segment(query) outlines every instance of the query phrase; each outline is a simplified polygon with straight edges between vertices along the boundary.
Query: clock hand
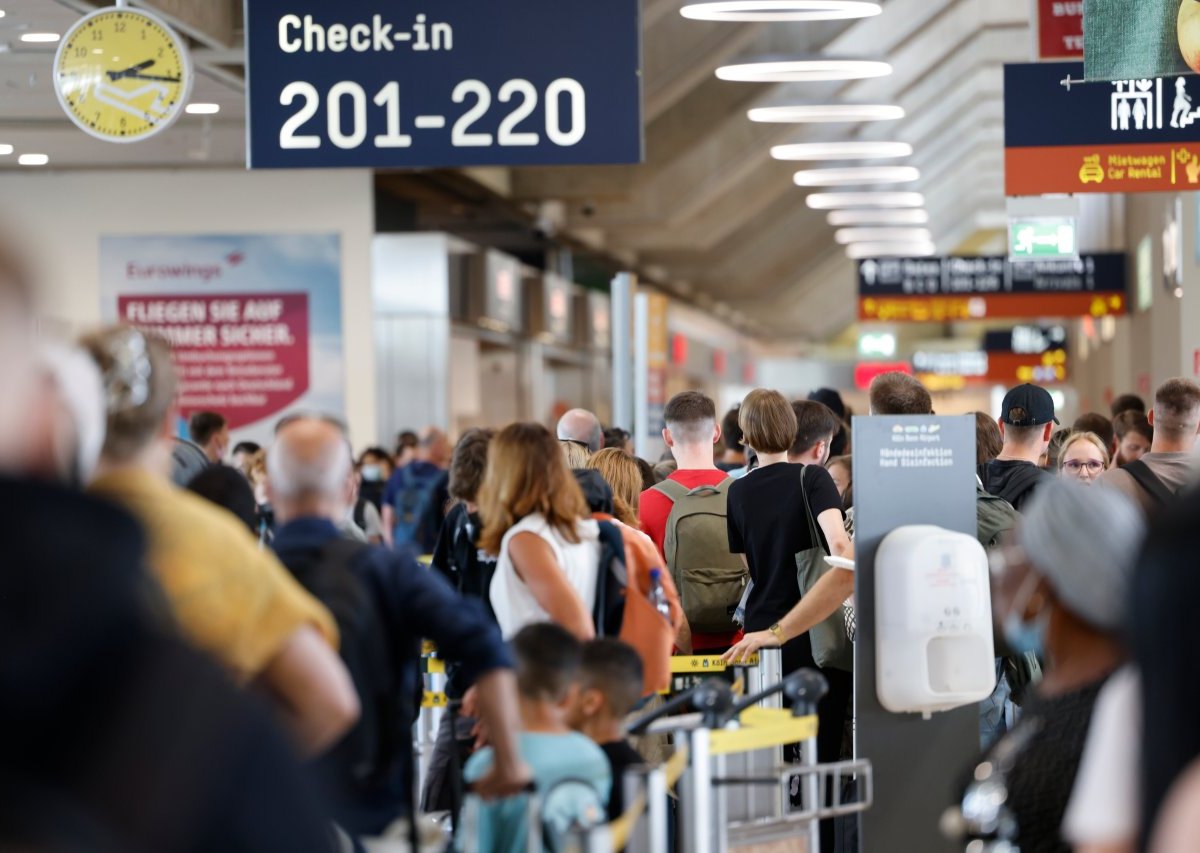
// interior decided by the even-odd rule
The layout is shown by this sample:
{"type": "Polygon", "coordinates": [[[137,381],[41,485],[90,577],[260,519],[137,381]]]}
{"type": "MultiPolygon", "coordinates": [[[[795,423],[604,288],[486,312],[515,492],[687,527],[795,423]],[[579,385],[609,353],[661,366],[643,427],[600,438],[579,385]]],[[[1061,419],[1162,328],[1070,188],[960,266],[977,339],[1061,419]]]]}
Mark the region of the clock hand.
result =
{"type": "Polygon", "coordinates": [[[111,81],[116,81],[125,77],[134,76],[139,72],[154,65],[156,60],[150,59],[120,71],[108,71],[107,74],[111,81]]]}
{"type": "Polygon", "coordinates": [[[177,83],[181,82],[181,78],[176,76],[147,75],[136,73],[132,73],[124,76],[130,79],[141,80],[177,83]]]}

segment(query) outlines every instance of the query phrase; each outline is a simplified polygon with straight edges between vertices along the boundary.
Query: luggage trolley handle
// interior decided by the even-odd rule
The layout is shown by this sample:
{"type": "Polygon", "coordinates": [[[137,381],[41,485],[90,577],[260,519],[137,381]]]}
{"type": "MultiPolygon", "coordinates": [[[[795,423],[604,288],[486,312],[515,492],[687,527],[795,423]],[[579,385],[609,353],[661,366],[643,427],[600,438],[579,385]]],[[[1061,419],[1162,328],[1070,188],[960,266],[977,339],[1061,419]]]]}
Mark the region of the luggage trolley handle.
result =
{"type": "Polygon", "coordinates": [[[793,715],[797,717],[815,715],[820,701],[829,691],[828,680],[816,670],[805,668],[791,673],[778,683],[769,686],[750,696],[733,706],[728,718],[735,718],[746,709],[777,693],[781,693],[791,701],[793,715]]]}
{"type": "Polygon", "coordinates": [[[728,683],[717,678],[707,678],[699,684],[671,699],[658,708],[643,716],[627,727],[627,732],[632,735],[641,735],[656,721],[676,711],[687,708],[700,712],[703,727],[712,729],[719,728],[729,719],[735,707],[733,698],[732,689],[728,683]]]}

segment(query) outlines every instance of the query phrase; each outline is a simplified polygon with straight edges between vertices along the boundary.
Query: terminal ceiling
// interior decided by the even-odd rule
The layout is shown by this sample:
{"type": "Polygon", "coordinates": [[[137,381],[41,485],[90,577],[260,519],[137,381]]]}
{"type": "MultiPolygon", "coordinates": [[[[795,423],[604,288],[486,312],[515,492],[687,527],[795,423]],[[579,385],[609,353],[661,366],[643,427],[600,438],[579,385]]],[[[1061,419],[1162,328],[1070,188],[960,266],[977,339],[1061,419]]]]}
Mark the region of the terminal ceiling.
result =
{"type": "MultiPolygon", "coordinates": [[[[830,341],[855,321],[854,271],[821,213],[809,210],[790,177],[796,165],[771,160],[769,148],[787,142],[858,139],[910,142],[916,151],[906,162],[918,167],[938,250],[983,246],[1005,221],[1003,192],[1002,63],[1030,60],[1029,3],[1006,0],[883,0],[883,15],[842,24],[753,24],[700,22],[679,17],[680,0],[643,0],[645,162],[639,166],[524,168],[491,174],[479,194],[463,193],[466,206],[491,197],[472,227],[485,234],[511,231],[517,218],[529,233],[547,225],[569,244],[634,268],[648,279],[759,337],[792,343],[830,341]],[[713,69],[732,60],[772,54],[804,55],[818,52],[887,60],[895,67],[892,76],[848,83],[765,85],[717,81],[713,69]],[[753,106],[840,100],[900,104],[908,114],[900,121],[855,125],[767,125],[748,122],[745,111],[753,106]]],[[[0,0],[0,142],[50,154],[52,167],[229,167],[244,164],[243,58],[240,3],[233,0],[162,0],[136,4],[165,13],[191,40],[199,74],[193,99],[222,105],[216,117],[187,116],[170,133],[134,146],[118,146],[87,138],[65,120],[52,93],[49,76],[53,48],[21,44],[19,37],[25,30],[63,32],[79,14],[97,6],[83,0],[0,0]]],[[[442,195],[470,182],[431,172],[419,178],[438,182],[442,195]]]]}

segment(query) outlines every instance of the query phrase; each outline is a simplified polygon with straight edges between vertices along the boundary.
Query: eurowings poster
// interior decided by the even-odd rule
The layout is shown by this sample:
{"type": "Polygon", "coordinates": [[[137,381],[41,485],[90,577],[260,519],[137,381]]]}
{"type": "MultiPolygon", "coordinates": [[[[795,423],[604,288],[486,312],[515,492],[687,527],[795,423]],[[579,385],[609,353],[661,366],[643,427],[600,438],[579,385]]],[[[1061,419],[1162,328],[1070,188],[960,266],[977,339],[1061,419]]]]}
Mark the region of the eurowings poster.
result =
{"type": "Polygon", "coordinates": [[[178,404],[182,418],[201,410],[218,411],[228,419],[236,439],[268,443],[275,421],[290,412],[308,409],[343,415],[343,377],[340,239],[337,234],[170,236],[102,236],[100,250],[102,315],[106,321],[128,323],[164,336],[172,343],[179,380],[178,404]]]}

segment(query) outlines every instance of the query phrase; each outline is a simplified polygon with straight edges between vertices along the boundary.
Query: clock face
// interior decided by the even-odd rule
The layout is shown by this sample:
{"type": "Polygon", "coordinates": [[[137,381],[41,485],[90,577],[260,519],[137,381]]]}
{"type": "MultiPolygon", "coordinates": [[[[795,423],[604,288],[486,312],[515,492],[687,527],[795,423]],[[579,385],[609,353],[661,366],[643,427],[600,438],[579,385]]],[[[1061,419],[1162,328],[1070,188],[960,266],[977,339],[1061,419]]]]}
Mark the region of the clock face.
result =
{"type": "Polygon", "coordinates": [[[113,142],[134,142],[165,130],[183,112],[193,82],[190,58],[182,41],[157,17],[127,8],[106,8],[85,16],[63,37],[55,58],[55,88],[61,104],[74,123],[90,135],[113,142]]]}

